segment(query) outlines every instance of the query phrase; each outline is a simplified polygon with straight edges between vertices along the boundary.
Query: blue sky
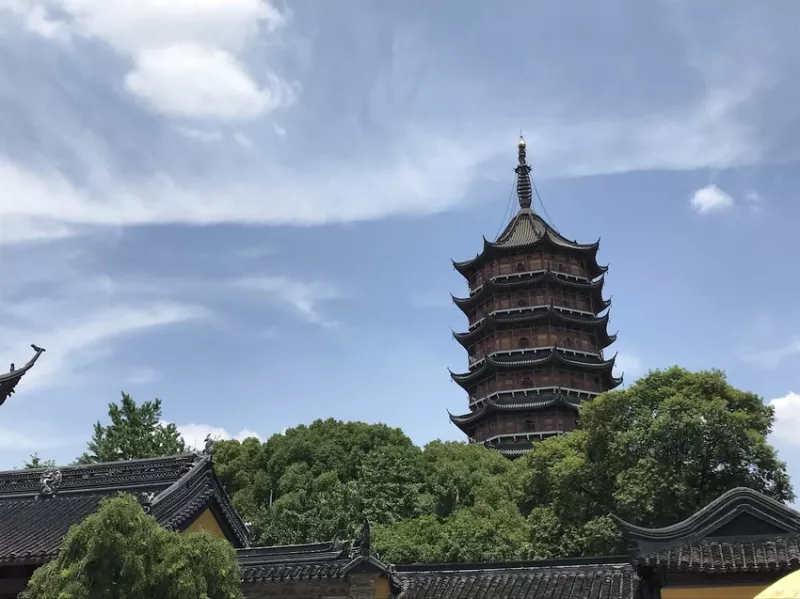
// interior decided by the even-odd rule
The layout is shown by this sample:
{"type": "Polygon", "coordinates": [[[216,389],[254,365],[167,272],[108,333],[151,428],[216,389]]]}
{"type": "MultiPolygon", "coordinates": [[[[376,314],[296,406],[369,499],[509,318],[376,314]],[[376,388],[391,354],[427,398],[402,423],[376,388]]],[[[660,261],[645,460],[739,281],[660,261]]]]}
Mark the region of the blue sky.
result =
{"type": "Polygon", "coordinates": [[[466,354],[449,333],[466,327],[464,317],[449,301],[467,289],[449,260],[471,258],[504,225],[519,131],[524,131],[537,185],[553,223],[567,236],[588,243],[601,236],[600,260],[611,264],[607,282],[619,361],[628,381],[655,367],[724,368],[733,384],[758,392],[779,410],[775,442],[800,482],[800,395],[800,325],[797,251],[800,73],[799,4],[789,0],[758,4],[734,0],[582,3],[347,0],[269,4],[264,0],[0,0],[0,355],[5,363],[27,361],[32,341],[48,350],[1,411],[0,467],[18,466],[32,451],[66,462],[80,453],[94,423],[123,389],[139,400],[163,398],[166,417],[192,435],[268,435],[319,417],[381,421],[401,427],[416,441],[462,438],[446,415],[466,411],[466,398],[447,373],[466,369],[466,354]]]}

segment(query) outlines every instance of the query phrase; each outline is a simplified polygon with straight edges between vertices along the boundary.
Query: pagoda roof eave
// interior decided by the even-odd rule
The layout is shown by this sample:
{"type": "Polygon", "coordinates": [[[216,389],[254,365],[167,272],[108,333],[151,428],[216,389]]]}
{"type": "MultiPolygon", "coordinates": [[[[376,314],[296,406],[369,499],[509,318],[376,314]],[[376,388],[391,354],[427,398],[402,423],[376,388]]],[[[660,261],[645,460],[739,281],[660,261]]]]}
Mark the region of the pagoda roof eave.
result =
{"type": "Polygon", "coordinates": [[[514,411],[535,411],[555,406],[561,406],[576,411],[580,409],[581,401],[576,398],[572,402],[568,396],[561,393],[557,393],[537,400],[506,402],[494,400],[487,400],[479,409],[464,415],[453,415],[448,412],[451,422],[468,435],[471,427],[485,418],[493,414],[514,411]]]}
{"type": "Polygon", "coordinates": [[[492,330],[499,325],[532,323],[542,320],[552,320],[565,323],[594,327],[606,327],[610,317],[608,312],[601,317],[581,318],[563,314],[559,308],[554,306],[550,306],[538,313],[527,313],[510,315],[492,314],[486,316],[473,330],[463,333],[453,333],[454,338],[466,349],[471,341],[486,331],[492,330]]]}
{"type": "MultiPolygon", "coordinates": [[[[569,240],[559,233],[530,208],[522,208],[512,219],[494,243],[483,237],[483,250],[473,259],[462,261],[453,261],[453,265],[462,275],[467,276],[470,269],[479,264],[484,260],[498,253],[528,251],[544,246],[548,246],[575,252],[596,254],[600,244],[600,239],[590,244],[582,244],[569,240]]],[[[598,267],[603,272],[602,267],[598,267]]]]}
{"type": "Polygon", "coordinates": [[[484,297],[494,292],[524,288],[530,285],[537,284],[548,280],[556,282],[567,287],[592,291],[602,289],[604,285],[604,279],[602,275],[586,282],[570,280],[567,275],[549,269],[545,269],[532,276],[528,276],[512,281],[503,282],[490,279],[481,285],[476,292],[467,297],[456,297],[451,294],[454,304],[463,310],[478,302],[484,297]]]}
{"type": "Polygon", "coordinates": [[[554,347],[545,357],[532,359],[503,361],[490,357],[485,358],[480,367],[474,371],[465,373],[457,374],[450,371],[451,378],[461,386],[468,385],[498,370],[536,367],[555,363],[564,366],[585,370],[592,370],[607,374],[612,385],[617,380],[621,383],[622,379],[617,379],[611,375],[617,357],[616,353],[611,359],[597,362],[583,361],[566,358],[554,347]]]}
{"type": "Polygon", "coordinates": [[[32,368],[41,355],[46,350],[33,344],[31,346],[34,350],[35,354],[25,365],[18,369],[13,369],[6,373],[0,375],[0,405],[2,405],[14,391],[21,378],[32,368]]]}

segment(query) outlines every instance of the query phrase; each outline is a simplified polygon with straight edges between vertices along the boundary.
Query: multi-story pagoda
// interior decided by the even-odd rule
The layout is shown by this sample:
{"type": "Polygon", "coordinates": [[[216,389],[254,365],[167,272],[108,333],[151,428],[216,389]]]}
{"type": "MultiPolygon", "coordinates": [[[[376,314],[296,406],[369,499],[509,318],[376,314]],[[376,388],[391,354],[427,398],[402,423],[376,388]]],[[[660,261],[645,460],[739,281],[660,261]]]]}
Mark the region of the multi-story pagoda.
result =
{"type": "Polygon", "coordinates": [[[0,375],[0,405],[2,405],[14,391],[21,378],[31,369],[40,356],[45,350],[32,344],[35,354],[22,368],[17,369],[13,363],[10,365],[9,372],[0,375]]]}
{"type": "Polygon", "coordinates": [[[512,458],[523,454],[539,439],[572,431],[576,427],[579,405],[621,384],[622,379],[613,377],[614,359],[604,360],[603,352],[616,338],[607,332],[609,301],[602,298],[602,290],[607,267],[598,265],[596,257],[600,242],[581,244],[565,238],[532,209],[531,169],[526,162],[525,141],[520,138],[516,185],[520,209],[494,243],[484,238],[484,250],[472,260],[452,264],[467,279],[470,292],[467,298],[453,298],[454,302],[468,317],[470,330],[453,336],[468,351],[469,372],[450,375],[469,395],[469,414],[449,417],[474,443],[482,443],[512,458]]]}

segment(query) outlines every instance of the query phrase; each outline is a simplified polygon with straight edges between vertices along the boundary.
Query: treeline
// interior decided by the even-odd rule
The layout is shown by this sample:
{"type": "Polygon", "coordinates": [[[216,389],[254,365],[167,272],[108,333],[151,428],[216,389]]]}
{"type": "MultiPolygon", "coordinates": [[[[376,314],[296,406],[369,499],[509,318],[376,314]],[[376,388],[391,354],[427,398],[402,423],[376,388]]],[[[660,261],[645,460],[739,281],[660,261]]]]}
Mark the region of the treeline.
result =
{"type": "MultiPolygon", "coordinates": [[[[581,409],[581,430],[539,443],[528,455],[513,462],[486,448],[463,443],[434,441],[420,449],[401,430],[383,425],[325,420],[287,430],[262,443],[256,439],[217,442],[214,449],[215,469],[238,510],[253,526],[255,542],[264,545],[304,543],[354,536],[364,517],[374,523],[374,548],[389,562],[450,562],[615,554],[625,551],[610,513],[645,526],[665,526],[683,519],[736,485],[750,487],[786,502],[794,497],[785,467],[766,440],[775,416],[758,395],[733,388],[720,371],[690,372],[677,367],[648,374],[625,390],[609,392],[581,409]]],[[[175,430],[160,426],[160,404],[152,402],[138,406],[126,395],[106,428],[97,423],[94,437],[81,461],[166,455],[185,449],[175,430]],[[136,412],[146,406],[148,418],[142,419],[136,412]]]]}

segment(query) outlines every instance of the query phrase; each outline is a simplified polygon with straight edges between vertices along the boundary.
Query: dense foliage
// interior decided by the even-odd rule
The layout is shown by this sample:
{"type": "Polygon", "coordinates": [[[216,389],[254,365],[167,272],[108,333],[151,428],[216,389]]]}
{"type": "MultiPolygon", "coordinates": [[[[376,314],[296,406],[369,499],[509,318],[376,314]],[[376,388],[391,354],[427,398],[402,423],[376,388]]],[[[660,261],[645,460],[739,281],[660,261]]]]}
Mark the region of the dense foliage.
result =
{"type": "Polygon", "coordinates": [[[206,532],[183,535],[166,530],[144,512],[133,495],[122,495],[102,501],[99,511],[70,529],[56,559],[35,571],[22,598],[27,599],[152,599],[241,599],[240,572],[234,549],[226,541],[206,532]]]}
{"type": "Polygon", "coordinates": [[[87,444],[87,451],[78,458],[77,462],[82,464],[157,457],[178,454],[186,450],[184,442],[174,424],[164,424],[161,419],[162,415],[161,401],[157,399],[137,405],[131,396],[123,392],[120,404],[110,403],[108,414],[111,422],[104,427],[99,421],[95,424],[92,438],[87,444]]]}
{"type": "Polygon", "coordinates": [[[261,443],[254,439],[218,443],[215,458],[216,469],[241,512],[253,523],[258,542],[268,545],[332,539],[339,530],[351,536],[364,516],[375,522],[375,546],[387,561],[463,561],[608,554],[623,551],[610,512],[644,526],[660,526],[678,522],[734,486],[748,486],[784,501],[794,497],[784,466],[766,440],[773,421],[773,412],[757,395],[734,389],[719,371],[692,373],[678,367],[650,373],[627,389],[606,394],[581,409],[582,429],[570,435],[549,439],[515,463],[479,446],[435,441],[420,450],[400,430],[377,425],[329,420],[298,427],[261,443]]]}
{"type": "MultiPolygon", "coordinates": [[[[734,486],[748,486],[782,501],[794,497],[784,466],[766,440],[773,424],[774,413],[757,395],[732,388],[721,371],[692,372],[677,368],[652,372],[626,389],[605,394],[581,409],[581,430],[541,442],[526,456],[513,462],[482,446],[436,441],[418,448],[401,430],[382,425],[326,420],[290,429],[267,440],[222,441],[215,444],[215,469],[242,516],[253,525],[256,543],[268,545],[332,540],[336,535],[353,537],[365,517],[373,522],[374,547],[390,562],[431,561],[437,562],[611,554],[624,551],[611,513],[643,526],[661,526],[679,522],[734,486]]],[[[121,406],[111,405],[109,426],[98,425],[82,462],[151,457],[179,453],[186,449],[175,427],[160,425],[161,405],[158,400],[138,406],[124,393],[121,406]]]]}

